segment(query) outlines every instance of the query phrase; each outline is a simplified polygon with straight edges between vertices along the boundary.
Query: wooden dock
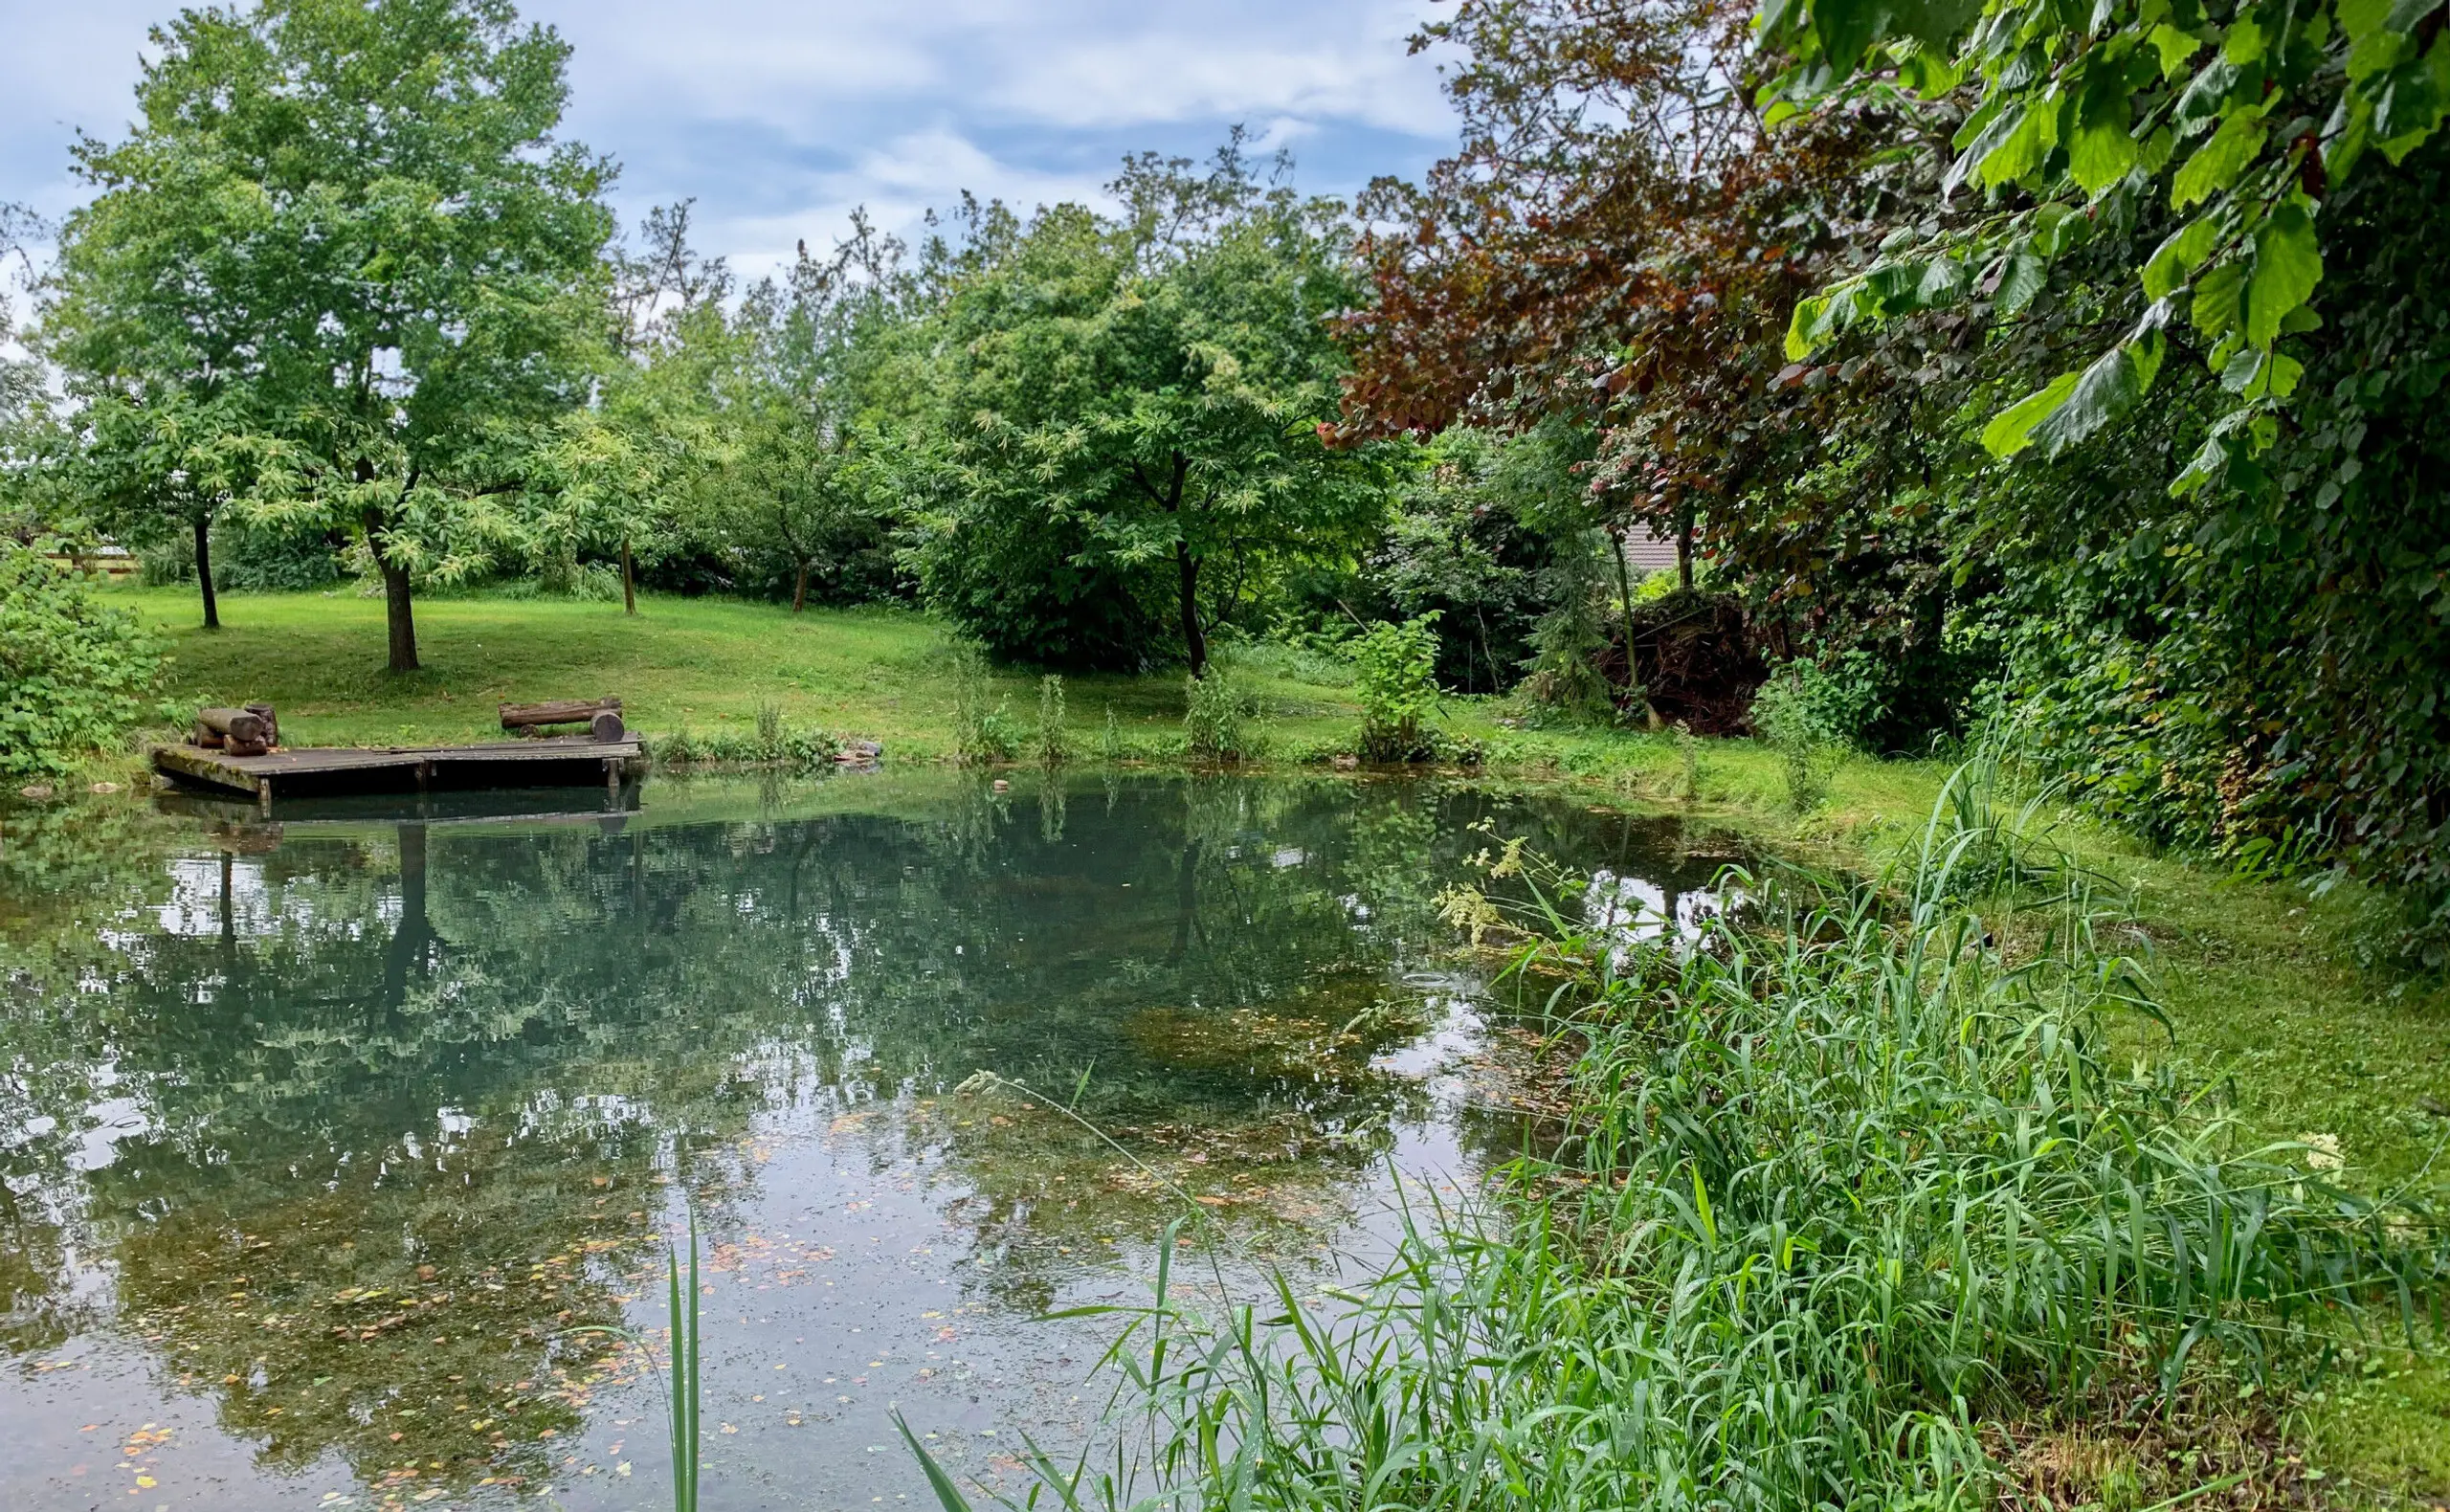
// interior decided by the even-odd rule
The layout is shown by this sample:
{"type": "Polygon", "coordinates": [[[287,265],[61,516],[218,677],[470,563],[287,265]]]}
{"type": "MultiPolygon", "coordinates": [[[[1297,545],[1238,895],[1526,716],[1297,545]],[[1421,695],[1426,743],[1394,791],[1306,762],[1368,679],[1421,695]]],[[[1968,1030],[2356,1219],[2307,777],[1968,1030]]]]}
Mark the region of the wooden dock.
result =
{"type": "Polygon", "coordinates": [[[277,794],[425,791],[441,789],[560,787],[602,782],[608,791],[618,792],[626,767],[644,754],[640,741],[633,735],[608,742],[582,736],[443,745],[277,749],[267,754],[240,756],[186,744],[154,746],[150,753],[155,769],[181,782],[245,795],[268,811],[277,794]]]}

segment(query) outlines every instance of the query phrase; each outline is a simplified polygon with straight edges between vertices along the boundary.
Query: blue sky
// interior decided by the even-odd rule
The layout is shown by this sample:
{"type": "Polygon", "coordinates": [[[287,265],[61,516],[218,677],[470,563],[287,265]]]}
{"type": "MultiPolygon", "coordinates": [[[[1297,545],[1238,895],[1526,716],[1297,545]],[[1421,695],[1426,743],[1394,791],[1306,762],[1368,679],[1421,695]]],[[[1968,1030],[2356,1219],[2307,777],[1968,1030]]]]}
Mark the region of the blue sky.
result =
{"type": "MultiPolygon", "coordinates": [[[[1202,156],[1236,122],[1295,153],[1303,189],[1347,194],[1379,172],[1417,175],[1454,138],[1433,58],[1406,56],[1405,36],[1435,8],[1426,0],[1251,0],[1202,4],[1174,0],[529,0],[523,12],[558,28],[574,48],[568,133],[624,164],[615,200],[626,226],[655,204],[696,195],[702,246],[753,278],[788,256],[799,237],[823,246],[863,202],[887,229],[905,230],[966,189],[1022,205],[1095,196],[1124,152],[1146,147],[1202,156]]],[[[65,155],[78,128],[107,138],[123,133],[147,26],[176,9],[166,0],[0,0],[0,196],[55,218],[79,198],[65,155]]]]}

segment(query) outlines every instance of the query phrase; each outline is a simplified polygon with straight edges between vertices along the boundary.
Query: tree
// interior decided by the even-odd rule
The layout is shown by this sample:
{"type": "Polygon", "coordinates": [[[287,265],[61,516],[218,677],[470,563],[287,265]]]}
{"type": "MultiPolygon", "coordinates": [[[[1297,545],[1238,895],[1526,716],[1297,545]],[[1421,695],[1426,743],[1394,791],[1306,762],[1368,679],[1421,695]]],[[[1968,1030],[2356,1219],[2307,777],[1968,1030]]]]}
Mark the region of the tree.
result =
{"type": "Polygon", "coordinates": [[[100,522],[123,545],[142,545],[183,534],[192,541],[204,629],[221,628],[211,545],[212,524],[228,504],[251,487],[259,476],[265,439],[247,427],[229,394],[207,398],[174,380],[143,379],[85,389],[78,483],[100,522]]]}
{"type": "Polygon", "coordinates": [[[356,535],[385,584],[391,670],[417,668],[412,584],[466,577],[520,545],[520,523],[504,500],[521,488],[523,454],[546,424],[582,400],[602,333],[607,162],[553,137],[565,102],[567,45],[550,29],[521,25],[507,0],[273,0],[250,11],[192,10],[161,30],[137,92],[143,119],[124,143],[80,142],[76,167],[98,195],[69,218],[42,321],[50,349],[70,372],[105,385],[147,373],[181,372],[206,393],[231,395],[274,445],[244,505],[256,520],[296,527],[335,524],[356,535]]]}
{"type": "MultiPolygon", "coordinates": [[[[1749,9],[1726,0],[1682,0],[1659,6],[1592,6],[1578,0],[1463,0],[1452,16],[1423,29],[1414,45],[1463,48],[1447,88],[1462,119],[1462,145],[1415,186],[1383,179],[1361,201],[1372,300],[1342,322],[1355,364],[1346,388],[1344,434],[1433,434],[1462,421],[1509,431],[1575,426],[1592,433],[1586,509],[1549,511],[1560,540],[1604,529],[1620,566],[1627,533],[1640,526],[1677,542],[1682,585],[1691,588],[1695,554],[1736,536],[1754,499],[1817,446],[1831,394],[1781,350],[1791,304],[1816,285],[1837,244],[1831,226],[1877,218],[1890,190],[1884,175],[1863,172],[1878,122],[1839,120],[1771,135],[1749,104],[1749,9]]],[[[1545,682],[1576,681],[1558,661],[1559,647],[1599,644],[1560,622],[1542,656],[1545,682]]]]}
{"type": "Polygon", "coordinates": [[[893,506],[898,447],[888,422],[908,401],[889,390],[915,288],[902,266],[903,246],[855,211],[852,233],[826,257],[810,256],[804,242],[782,281],[763,280],[749,291],[730,329],[730,366],[717,378],[717,398],[728,431],[720,514],[733,546],[784,568],[794,613],[805,609],[813,576],[822,574],[837,592],[854,558],[881,549],[884,518],[893,506]]]}
{"type": "Polygon", "coordinates": [[[703,257],[689,242],[693,200],[653,209],[640,225],[640,250],[618,244],[610,250],[609,322],[602,369],[590,402],[563,414],[528,459],[526,488],[533,550],[569,564],[583,550],[617,550],[625,614],[636,615],[636,566],[681,548],[701,524],[689,505],[702,492],[722,434],[712,405],[712,373],[729,345],[722,304],[734,287],[724,259],[703,257]]]}
{"type": "Polygon", "coordinates": [[[985,264],[958,274],[930,332],[943,358],[936,426],[939,498],[915,559],[928,598],[1000,655],[1052,661],[1135,664],[1174,636],[1194,676],[1206,673],[1209,631],[1253,603],[1288,562],[1353,556],[1384,513],[1390,481],[1385,447],[1331,448],[1323,434],[1345,366],[1326,321],[1357,300],[1344,208],[1259,183],[1235,138],[1203,174],[1184,159],[1133,158],[1113,188],[1126,213],[1110,219],[1073,205],[1041,211],[1024,226],[984,217],[985,264]]]}

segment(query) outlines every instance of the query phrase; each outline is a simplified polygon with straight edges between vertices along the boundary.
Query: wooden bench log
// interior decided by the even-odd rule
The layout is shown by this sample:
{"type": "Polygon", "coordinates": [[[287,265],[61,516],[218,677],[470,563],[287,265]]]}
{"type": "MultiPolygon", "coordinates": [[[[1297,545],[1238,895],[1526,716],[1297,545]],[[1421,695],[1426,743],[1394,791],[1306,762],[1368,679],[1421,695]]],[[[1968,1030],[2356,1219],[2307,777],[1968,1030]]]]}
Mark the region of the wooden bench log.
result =
{"type": "Polygon", "coordinates": [[[593,725],[598,715],[609,713],[618,718],[622,710],[622,701],[616,698],[587,700],[564,700],[526,703],[501,703],[499,708],[501,725],[507,730],[527,730],[548,725],[575,723],[593,725]]]}
{"type": "Polygon", "coordinates": [[[206,706],[198,711],[195,726],[195,744],[206,748],[223,749],[233,755],[245,756],[265,754],[271,746],[271,725],[264,717],[246,709],[206,706]]]}

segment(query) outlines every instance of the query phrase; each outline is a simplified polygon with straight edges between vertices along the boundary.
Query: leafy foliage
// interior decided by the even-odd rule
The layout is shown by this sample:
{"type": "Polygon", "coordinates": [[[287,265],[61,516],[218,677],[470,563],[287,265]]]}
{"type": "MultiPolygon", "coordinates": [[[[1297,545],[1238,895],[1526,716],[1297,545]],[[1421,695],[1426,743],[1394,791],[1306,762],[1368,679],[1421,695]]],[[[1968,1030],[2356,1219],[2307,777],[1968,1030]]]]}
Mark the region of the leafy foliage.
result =
{"type": "Polygon", "coordinates": [[[1438,689],[1435,675],[1437,642],[1434,614],[1396,624],[1377,624],[1351,642],[1350,654],[1359,673],[1354,686],[1365,710],[1360,753],[1372,761],[1402,762],[1435,755],[1435,745],[1423,725],[1438,707],[1438,689]]]}
{"type": "Polygon", "coordinates": [[[1287,564],[1357,552],[1385,507],[1385,449],[1331,450],[1322,436],[1343,363],[1325,320],[1354,301],[1342,208],[1261,184],[1235,140],[1202,174],[1184,160],[1134,159],[1113,189],[1128,211],[1118,221],[1062,205],[1021,224],[996,206],[974,214],[949,273],[948,295],[926,334],[944,359],[934,377],[930,496],[914,559],[926,599],[1001,656],[1067,665],[1139,666],[1178,654],[1203,676],[1210,631],[1246,611],[1287,564]]]}
{"type": "Polygon", "coordinates": [[[131,725],[157,718],[160,711],[153,696],[163,664],[163,648],[131,611],[100,605],[82,582],[51,562],[36,548],[0,538],[0,776],[16,777],[72,772],[79,759],[113,745],[131,725]]]}
{"type": "Polygon", "coordinates": [[[1971,109],[1953,124],[1943,193],[1965,184],[1991,192],[1985,208],[1951,226],[1904,228],[1878,262],[1795,307],[1790,352],[1801,359],[1849,324],[1962,301],[1977,288],[2036,287],[2047,263],[2093,235],[2119,237],[2142,306],[2082,367],[2060,372],[1990,421],[1982,440],[1996,455],[2063,451],[2136,407],[2160,373],[2172,325],[2183,315],[2231,402],[2172,485],[2187,492],[2216,481],[2253,489],[2306,367],[2296,338],[2322,326],[2309,302],[2324,280],[2328,201],[2358,172],[2389,174],[2436,134],[2450,104],[2450,56],[2438,2],[2127,0],[2079,11],[2013,0],[1899,9],[1858,0],[1771,0],[1759,17],[1763,34],[1793,58],[1771,89],[1779,112],[1865,97],[1908,109],[1971,93],[1971,109]]]}
{"type": "Polygon", "coordinates": [[[520,26],[508,0],[278,0],[247,12],[191,10],[161,30],[138,91],[142,120],[126,142],[81,144],[76,168],[99,194],[69,217],[43,318],[45,346],[73,374],[102,391],[125,390],[159,373],[183,374],[187,391],[228,403],[257,446],[258,481],[242,502],[254,519],[292,528],[354,532],[387,585],[393,670],[416,667],[411,582],[464,580],[520,548],[521,524],[508,503],[531,433],[581,400],[601,345],[602,260],[612,224],[598,198],[610,166],[553,135],[565,102],[567,45],[547,29],[520,26]]]}

